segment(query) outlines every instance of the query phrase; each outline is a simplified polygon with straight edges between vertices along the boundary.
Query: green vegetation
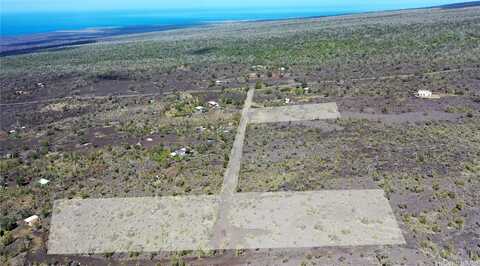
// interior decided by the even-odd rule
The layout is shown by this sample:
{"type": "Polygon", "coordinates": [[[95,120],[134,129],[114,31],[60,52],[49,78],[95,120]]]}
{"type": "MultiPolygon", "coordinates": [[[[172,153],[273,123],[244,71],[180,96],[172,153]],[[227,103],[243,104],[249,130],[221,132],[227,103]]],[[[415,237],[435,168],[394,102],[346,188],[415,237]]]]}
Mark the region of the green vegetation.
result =
{"type": "Polygon", "coordinates": [[[162,146],[158,147],[155,148],[155,149],[151,151],[150,158],[154,161],[161,165],[164,165],[169,157],[170,157],[170,153],[171,153],[169,149],[166,149],[162,146]]]}
{"type": "Polygon", "coordinates": [[[176,99],[171,99],[171,102],[167,110],[167,114],[168,116],[179,117],[186,116],[190,115],[195,112],[195,107],[200,105],[199,104],[199,100],[191,95],[187,93],[183,93],[176,96],[176,99]]]}

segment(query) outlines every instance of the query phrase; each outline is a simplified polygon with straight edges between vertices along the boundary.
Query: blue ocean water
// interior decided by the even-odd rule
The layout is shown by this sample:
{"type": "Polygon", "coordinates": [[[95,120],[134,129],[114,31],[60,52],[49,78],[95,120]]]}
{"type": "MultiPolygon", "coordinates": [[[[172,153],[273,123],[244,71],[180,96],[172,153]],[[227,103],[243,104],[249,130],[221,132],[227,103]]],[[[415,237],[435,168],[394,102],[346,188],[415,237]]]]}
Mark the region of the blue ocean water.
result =
{"type": "Polygon", "coordinates": [[[9,36],[15,36],[66,30],[79,30],[92,28],[146,26],[184,26],[225,21],[280,19],[300,17],[305,17],[326,16],[373,11],[405,8],[412,7],[396,3],[388,5],[361,5],[354,7],[295,8],[253,8],[231,9],[181,9],[167,10],[103,11],[89,12],[85,11],[77,12],[32,12],[10,13],[1,12],[0,36],[4,37],[9,36]]]}

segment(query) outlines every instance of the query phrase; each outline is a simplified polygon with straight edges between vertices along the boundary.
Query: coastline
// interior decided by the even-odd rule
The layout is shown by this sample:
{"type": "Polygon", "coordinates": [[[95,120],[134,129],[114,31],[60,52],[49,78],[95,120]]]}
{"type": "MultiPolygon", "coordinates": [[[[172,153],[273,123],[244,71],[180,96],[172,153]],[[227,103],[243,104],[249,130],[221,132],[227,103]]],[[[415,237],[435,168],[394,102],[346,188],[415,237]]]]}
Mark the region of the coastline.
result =
{"type": "Polygon", "coordinates": [[[199,23],[198,24],[184,25],[150,26],[118,27],[102,28],[75,30],[67,30],[16,36],[0,37],[0,57],[25,54],[48,51],[65,48],[78,45],[89,44],[98,42],[104,38],[120,36],[136,34],[158,32],[170,30],[181,29],[204,25],[199,23]]]}

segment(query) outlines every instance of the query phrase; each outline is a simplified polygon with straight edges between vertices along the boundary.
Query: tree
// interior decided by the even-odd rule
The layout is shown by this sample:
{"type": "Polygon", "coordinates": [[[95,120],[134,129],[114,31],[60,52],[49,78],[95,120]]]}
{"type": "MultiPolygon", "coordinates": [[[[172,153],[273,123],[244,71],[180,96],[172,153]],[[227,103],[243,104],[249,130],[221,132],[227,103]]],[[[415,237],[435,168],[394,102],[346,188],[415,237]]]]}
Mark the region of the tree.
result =
{"type": "Polygon", "coordinates": [[[13,230],[17,225],[15,219],[14,219],[10,217],[1,217],[0,220],[0,236],[2,236],[5,232],[13,230]]]}
{"type": "Polygon", "coordinates": [[[6,232],[5,235],[3,235],[0,239],[0,247],[5,247],[11,244],[15,240],[12,235],[11,232],[6,232]]]}
{"type": "Polygon", "coordinates": [[[255,87],[256,90],[258,90],[262,89],[263,85],[262,85],[261,81],[257,81],[255,87]]]}

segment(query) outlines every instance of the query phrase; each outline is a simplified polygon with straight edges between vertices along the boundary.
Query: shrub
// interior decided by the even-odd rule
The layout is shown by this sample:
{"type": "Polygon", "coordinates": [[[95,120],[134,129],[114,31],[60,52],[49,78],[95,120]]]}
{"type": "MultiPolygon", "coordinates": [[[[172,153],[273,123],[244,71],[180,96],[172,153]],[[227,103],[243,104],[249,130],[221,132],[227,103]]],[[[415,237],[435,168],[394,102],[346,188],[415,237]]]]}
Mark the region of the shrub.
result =
{"type": "Polygon", "coordinates": [[[299,88],[295,88],[294,91],[295,94],[298,95],[303,95],[305,92],[304,88],[300,87],[299,88]]]}
{"type": "Polygon", "coordinates": [[[150,157],[152,160],[163,166],[165,166],[166,162],[170,155],[170,150],[166,149],[162,146],[156,148],[151,152],[150,157]]]}
{"type": "Polygon", "coordinates": [[[10,232],[7,232],[6,234],[2,236],[0,240],[0,245],[1,243],[0,247],[2,246],[6,247],[5,246],[11,245],[9,244],[13,243],[14,239],[10,232]]]}
{"type": "Polygon", "coordinates": [[[0,236],[2,236],[6,231],[10,231],[17,227],[16,220],[10,217],[0,217],[0,236]]]}
{"type": "Polygon", "coordinates": [[[255,87],[256,90],[258,90],[262,89],[263,85],[262,85],[261,81],[257,81],[255,87]]]}
{"type": "Polygon", "coordinates": [[[199,105],[199,102],[197,98],[192,96],[192,95],[187,93],[183,93],[179,95],[178,95],[175,101],[174,100],[167,109],[167,110],[166,114],[170,116],[177,117],[186,116],[190,115],[195,112],[195,107],[199,105]]]}

